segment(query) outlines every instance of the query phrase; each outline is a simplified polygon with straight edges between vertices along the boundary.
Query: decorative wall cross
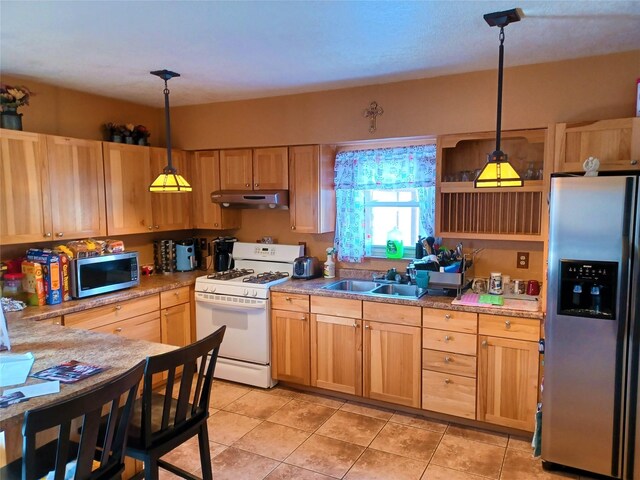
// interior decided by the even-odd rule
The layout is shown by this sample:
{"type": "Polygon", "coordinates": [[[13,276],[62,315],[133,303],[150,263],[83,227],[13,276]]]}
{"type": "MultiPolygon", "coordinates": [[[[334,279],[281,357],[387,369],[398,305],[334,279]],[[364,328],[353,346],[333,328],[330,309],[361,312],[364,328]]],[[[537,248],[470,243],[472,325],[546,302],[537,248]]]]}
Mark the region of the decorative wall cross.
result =
{"type": "Polygon", "coordinates": [[[369,132],[374,133],[377,127],[377,116],[383,115],[384,111],[381,106],[380,107],[376,101],[372,101],[368,107],[364,112],[364,117],[369,119],[370,123],[369,132]]]}

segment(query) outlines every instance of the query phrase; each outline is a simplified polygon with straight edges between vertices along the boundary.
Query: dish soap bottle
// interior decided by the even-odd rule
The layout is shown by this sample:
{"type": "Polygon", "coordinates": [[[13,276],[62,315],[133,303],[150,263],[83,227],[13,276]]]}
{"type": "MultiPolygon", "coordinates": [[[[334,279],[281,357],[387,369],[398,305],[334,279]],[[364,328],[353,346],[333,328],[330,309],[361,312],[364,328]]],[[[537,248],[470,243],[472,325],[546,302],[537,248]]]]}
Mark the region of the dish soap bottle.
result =
{"type": "Polygon", "coordinates": [[[396,225],[392,230],[389,231],[387,235],[386,250],[386,257],[389,258],[398,259],[403,257],[404,253],[402,234],[396,225]]]}
{"type": "Polygon", "coordinates": [[[334,248],[330,247],[326,249],[327,256],[327,260],[324,264],[323,273],[324,278],[335,278],[335,263],[333,258],[334,252],[334,248]]]}

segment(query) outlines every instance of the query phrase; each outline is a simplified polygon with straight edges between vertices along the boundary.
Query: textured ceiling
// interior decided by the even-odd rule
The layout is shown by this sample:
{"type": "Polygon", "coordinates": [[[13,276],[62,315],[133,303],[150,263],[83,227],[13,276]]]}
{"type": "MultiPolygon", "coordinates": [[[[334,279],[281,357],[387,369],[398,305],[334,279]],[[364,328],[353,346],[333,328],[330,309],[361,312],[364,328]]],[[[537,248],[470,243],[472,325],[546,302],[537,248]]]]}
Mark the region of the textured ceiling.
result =
{"type": "Polygon", "coordinates": [[[162,81],[147,72],[165,68],[181,73],[181,77],[170,81],[171,103],[175,106],[290,94],[436,76],[497,68],[498,29],[487,26],[482,14],[518,7],[524,14],[522,21],[505,27],[506,67],[640,49],[640,1],[455,1],[451,0],[406,1],[0,1],[0,73],[23,76],[47,83],[153,106],[162,106],[162,81]]]}

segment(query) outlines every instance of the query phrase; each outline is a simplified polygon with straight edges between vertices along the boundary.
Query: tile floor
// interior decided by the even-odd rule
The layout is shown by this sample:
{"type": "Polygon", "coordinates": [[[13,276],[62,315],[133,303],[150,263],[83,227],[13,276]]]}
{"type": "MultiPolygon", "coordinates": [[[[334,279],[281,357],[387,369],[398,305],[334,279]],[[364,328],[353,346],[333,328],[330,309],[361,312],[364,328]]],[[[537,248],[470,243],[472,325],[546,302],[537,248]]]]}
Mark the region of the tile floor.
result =
{"type": "MultiPolygon", "coordinates": [[[[578,479],[576,475],[544,472],[538,459],[532,458],[529,439],[490,432],[369,406],[325,396],[299,392],[278,386],[269,391],[217,380],[213,384],[209,424],[210,446],[214,480],[320,480],[324,479],[373,480],[474,480],[487,479],[514,480],[567,478],[578,479]]],[[[166,455],[165,459],[197,475],[201,474],[196,437],[166,455]]],[[[172,479],[173,475],[161,469],[161,479],[172,479]]]]}

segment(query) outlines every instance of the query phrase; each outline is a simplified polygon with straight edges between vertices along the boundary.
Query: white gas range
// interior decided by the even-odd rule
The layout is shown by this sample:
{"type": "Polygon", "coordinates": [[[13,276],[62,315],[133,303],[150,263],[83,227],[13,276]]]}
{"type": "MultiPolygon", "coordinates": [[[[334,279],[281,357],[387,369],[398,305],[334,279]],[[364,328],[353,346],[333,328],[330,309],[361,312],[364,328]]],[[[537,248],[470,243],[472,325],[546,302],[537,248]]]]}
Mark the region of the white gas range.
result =
{"type": "Polygon", "coordinates": [[[195,288],[196,312],[196,334],[198,339],[204,338],[223,325],[228,326],[220,350],[215,373],[216,377],[269,389],[275,383],[271,376],[270,353],[271,337],[269,288],[288,280],[293,272],[294,259],[303,255],[303,246],[296,245],[264,244],[236,242],[233,248],[233,256],[236,269],[197,278],[195,288]]]}

